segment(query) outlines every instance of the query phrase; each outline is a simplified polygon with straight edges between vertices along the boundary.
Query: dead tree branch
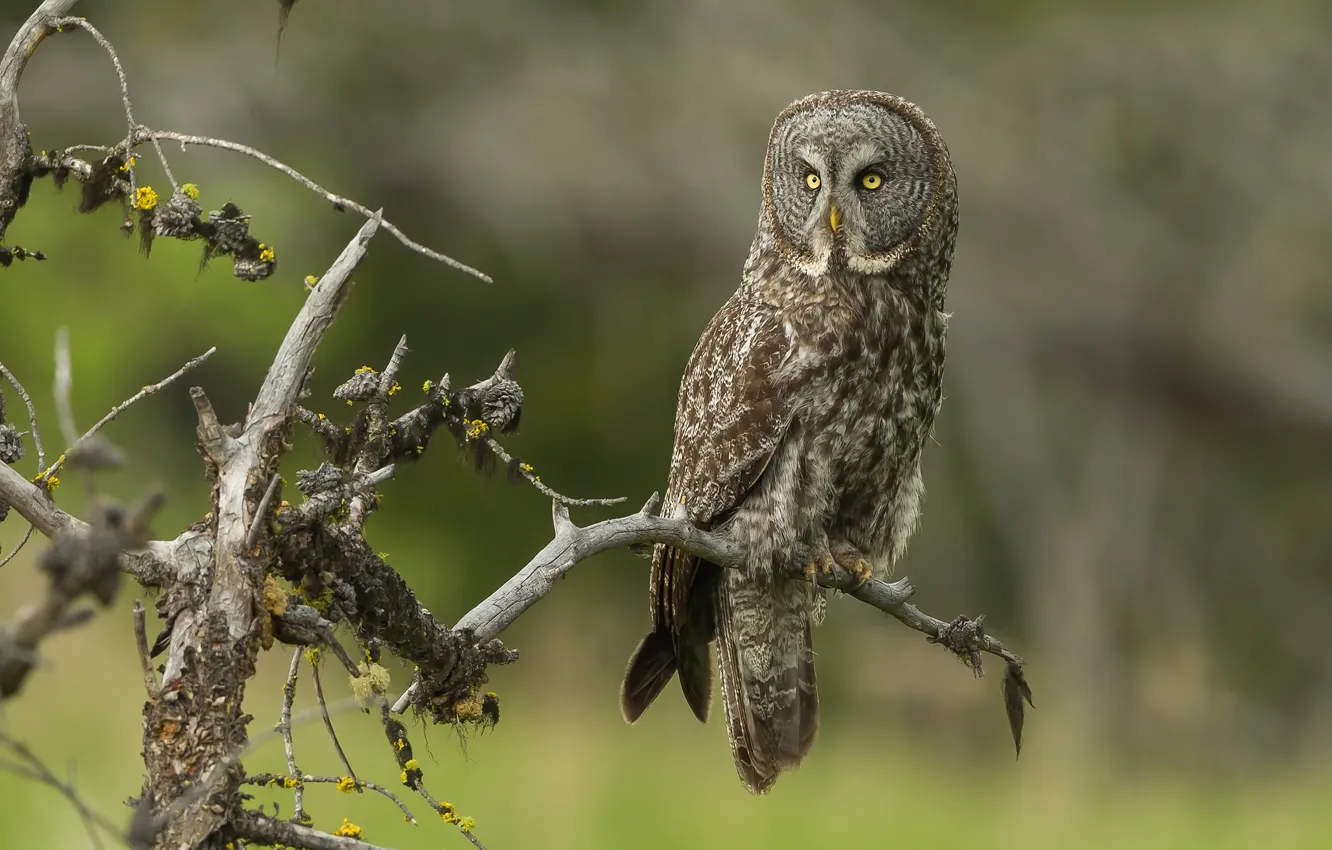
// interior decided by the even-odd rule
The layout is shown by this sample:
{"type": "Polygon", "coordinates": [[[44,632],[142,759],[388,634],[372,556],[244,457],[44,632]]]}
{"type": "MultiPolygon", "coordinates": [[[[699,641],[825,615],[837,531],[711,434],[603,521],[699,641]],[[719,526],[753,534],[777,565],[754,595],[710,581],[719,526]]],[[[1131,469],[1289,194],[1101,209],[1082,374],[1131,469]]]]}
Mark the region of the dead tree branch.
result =
{"type": "Polygon", "coordinates": [[[0,60],[0,241],[27,197],[32,178],[27,168],[32,156],[27,130],[20,118],[18,102],[18,85],[24,69],[36,48],[52,29],[52,20],[68,13],[77,0],[44,0],[19,29],[0,60]]]}
{"type": "MultiPolygon", "coordinates": [[[[552,590],[566,572],[588,557],[614,549],[664,543],[725,568],[740,568],[744,562],[744,552],[727,537],[698,528],[690,522],[682,506],[677,505],[670,516],[655,515],[661,501],[655,493],[638,513],[581,527],[572,524],[567,508],[557,503],[553,504],[554,539],[513,577],[455,624],[454,631],[470,635],[479,646],[495,639],[523,613],[552,590]]],[[[831,579],[819,579],[819,585],[843,592],[890,615],[953,652],[978,675],[982,674],[981,653],[991,653],[1007,662],[1006,680],[1026,684],[1021,672],[1023,659],[983,630],[983,616],[974,620],[960,616],[949,623],[926,614],[909,602],[915,590],[906,577],[890,583],[874,579],[859,585],[855,577],[837,567],[831,579]]],[[[420,674],[392,707],[399,714],[422,699],[420,674]]],[[[1014,729],[1015,744],[1020,747],[1020,718],[1014,719],[1011,700],[1006,699],[1014,729]]]]}
{"type": "Polygon", "coordinates": [[[246,811],[239,814],[232,824],[232,831],[238,837],[245,840],[272,846],[282,845],[303,850],[387,850],[382,847],[348,836],[341,836],[320,831],[310,827],[246,811]]]}
{"type": "MultiPolygon", "coordinates": [[[[136,145],[148,141],[168,140],[178,142],[183,152],[188,145],[217,148],[243,154],[281,172],[331,203],[339,212],[349,209],[369,218],[380,214],[357,202],[329,191],[286,164],[250,146],[225,140],[170,131],[161,131],[139,126],[132,133],[132,144],[136,145]]],[[[461,262],[416,242],[405,235],[398,227],[387,221],[382,221],[382,226],[406,247],[415,252],[489,283],[494,282],[488,275],[461,262]]]]}
{"type": "Polygon", "coordinates": [[[52,465],[41,473],[40,478],[47,479],[57,474],[66,461],[68,453],[81,442],[88,440],[135,403],[166,388],[178,379],[203,363],[217,351],[216,347],[212,347],[201,355],[192,359],[166,378],[154,384],[144,386],[136,393],[114,407],[96,423],[52,463],[52,465]]]}

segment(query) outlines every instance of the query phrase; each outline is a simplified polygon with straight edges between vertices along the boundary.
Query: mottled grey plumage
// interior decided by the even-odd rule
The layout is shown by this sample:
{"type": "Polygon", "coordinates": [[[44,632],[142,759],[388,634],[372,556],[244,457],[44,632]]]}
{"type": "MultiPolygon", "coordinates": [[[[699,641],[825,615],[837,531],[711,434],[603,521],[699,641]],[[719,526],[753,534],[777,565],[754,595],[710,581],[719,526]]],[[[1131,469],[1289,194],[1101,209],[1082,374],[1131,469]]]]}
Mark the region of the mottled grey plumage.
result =
{"type": "Polygon", "coordinates": [[[687,701],[701,721],[708,717],[711,692],[710,644],[717,641],[726,719],[737,771],[748,790],[761,794],[808,753],[818,729],[818,700],[810,630],[822,616],[822,599],[794,571],[826,569],[831,561],[863,575],[891,572],[915,526],[922,489],[918,460],[940,403],[946,317],[942,310],[957,228],[956,186],[948,152],[933,125],[914,105],[884,92],[840,91],[811,95],[789,106],[775,120],[766,155],[759,226],[738,289],[707,326],[687,365],[678,400],[667,503],[683,502],[697,524],[727,533],[747,547],[746,568],[724,570],[662,545],[654,549],[650,604],[654,627],[631,658],[620,699],[626,721],[635,721],[678,671],[687,701]]]}

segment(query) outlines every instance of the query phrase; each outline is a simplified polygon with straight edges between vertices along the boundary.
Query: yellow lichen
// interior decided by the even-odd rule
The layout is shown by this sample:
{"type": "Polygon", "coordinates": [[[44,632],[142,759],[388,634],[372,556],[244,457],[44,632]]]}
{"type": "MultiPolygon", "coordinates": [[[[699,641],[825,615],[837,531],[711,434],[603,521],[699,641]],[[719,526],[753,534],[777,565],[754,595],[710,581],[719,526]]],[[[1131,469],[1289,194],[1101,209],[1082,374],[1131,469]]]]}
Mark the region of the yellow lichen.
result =
{"type": "Polygon", "coordinates": [[[270,263],[275,261],[275,252],[273,248],[267,246],[263,243],[259,243],[259,261],[266,263],[270,263]]]}
{"type": "Polygon", "coordinates": [[[360,367],[355,370],[355,374],[377,374],[377,372],[372,366],[365,365],[360,367]]]}
{"type": "Polygon", "coordinates": [[[351,822],[344,817],[342,824],[335,830],[333,834],[340,837],[360,838],[362,831],[361,827],[351,822]]]}
{"type": "Polygon", "coordinates": [[[520,468],[524,473],[531,474],[533,471],[533,466],[527,463],[520,463],[520,468]]]}
{"type": "Polygon", "coordinates": [[[454,707],[454,712],[457,719],[464,722],[474,721],[480,717],[482,713],[481,702],[474,697],[463,700],[457,702],[454,707]]]}
{"type": "Polygon", "coordinates": [[[181,186],[182,193],[193,200],[197,201],[200,195],[200,191],[197,185],[193,183],[186,183],[181,186]]]}
{"type": "Polygon", "coordinates": [[[349,776],[345,776],[340,778],[336,784],[337,789],[344,793],[350,793],[355,790],[357,787],[356,781],[349,776]]]}
{"type": "Polygon", "coordinates": [[[362,662],[359,666],[361,675],[357,677],[349,677],[349,686],[359,706],[364,710],[369,710],[375,705],[376,701],[386,693],[391,683],[391,677],[389,671],[380,664],[362,662]]]}
{"type": "Polygon", "coordinates": [[[149,186],[141,186],[136,189],[134,204],[135,209],[146,211],[154,209],[158,201],[157,193],[149,186]]]}
{"type": "Polygon", "coordinates": [[[419,770],[419,762],[415,759],[409,759],[403,764],[404,769],[408,771],[419,770]]]}
{"type": "Polygon", "coordinates": [[[467,427],[466,434],[469,439],[477,439],[489,431],[489,425],[479,418],[475,420],[464,420],[467,427]]]}
{"type": "Polygon", "coordinates": [[[121,172],[126,172],[135,166],[137,161],[134,156],[131,156],[117,169],[121,172]]]}
{"type": "Polygon", "coordinates": [[[423,384],[423,392],[429,393],[434,383],[431,380],[427,379],[423,384]]]}
{"type": "Polygon", "coordinates": [[[283,788],[290,789],[294,788],[300,785],[299,781],[296,777],[290,776],[283,776],[281,783],[283,788]]]}
{"type": "Polygon", "coordinates": [[[395,381],[394,383],[388,391],[388,395],[391,396],[398,392],[402,389],[400,385],[395,381]]]}
{"type": "Polygon", "coordinates": [[[274,616],[280,617],[285,614],[287,607],[287,595],[277,580],[271,575],[266,575],[264,581],[261,593],[261,606],[274,616]]]}
{"type": "Polygon", "coordinates": [[[464,833],[470,833],[473,829],[475,825],[474,817],[466,816],[459,819],[458,825],[460,830],[464,833]]]}

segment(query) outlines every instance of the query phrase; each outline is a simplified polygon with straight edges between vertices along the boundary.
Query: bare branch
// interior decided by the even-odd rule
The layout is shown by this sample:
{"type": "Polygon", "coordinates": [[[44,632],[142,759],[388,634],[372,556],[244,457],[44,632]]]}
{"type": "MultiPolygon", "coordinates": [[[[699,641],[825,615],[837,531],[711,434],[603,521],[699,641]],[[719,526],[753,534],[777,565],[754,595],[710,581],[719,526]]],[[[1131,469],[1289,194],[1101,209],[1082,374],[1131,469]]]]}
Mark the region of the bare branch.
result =
{"type": "Polygon", "coordinates": [[[20,79],[27,63],[38,46],[50,31],[52,19],[67,14],[77,0],[44,0],[19,28],[0,61],[0,240],[13,219],[29,185],[26,167],[32,155],[27,131],[20,118],[17,93],[20,79]]]}
{"type": "Polygon", "coordinates": [[[150,700],[156,700],[160,693],[155,674],[153,670],[149,646],[147,638],[145,609],[141,600],[136,599],[132,609],[136,646],[140,660],[146,691],[150,700]]]}
{"type": "MultiPolygon", "coordinates": [[[[529,465],[523,464],[518,468],[521,476],[546,497],[559,504],[572,507],[587,506],[612,506],[626,502],[628,497],[596,498],[576,498],[563,495],[546,485],[529,465]]],[[[515,460],[496,440],[487,435],[483,437],[484,443],[501,462],[507,465],[514,464],[515,460]]]]}
{"type": "Polygon", "coordinates": [[[54,461],[50,468],[45,470],[40,477],[47,478],[57,474],[66,461],[68,455],[78,443],[89,439],[135,403],[162,390],[184,375],[204,362],[217,351],[215,346],[199,356],[194,358],[170,375],[157,383],[142,387],[138,392],[114,407],[63,454],[54,461]]]}
{"type": "Polygon", "coordinates": [[[26,545],[30,540],[35,530],[34,526],[29,524],[25,532],[20,540],[10,552],[6,554],[4,558],[0,559],[0,568],[6,566],[26,545]]]}
{"type": "Polygon", "coordinates": [[[191,400],[195,408],[198,420],[197,433],[201,444],[208,458],[220,466],[235,449],[235,440],[224,431],[213,407],[204,390],[199,387],[191,387],[190,392],[191,400]]]}
{"type": "MultiPolygon", "coordinates": [[[[420,825],[411,811],[394,792],[381,785],[349,776],[320,776],[304,775],[298,778],[302,784],[329,784],[337,786],[342,790],[349,785],[357,791],[364,789],[378,793],[392,801],[404,815],[406,819],[414,825],[420,825]]],[[[277,774],[267,773],[263,774],[254,774],[246,777],[242,784],[261,786],[280,784],[287,777],[277,774]]]]}
{"type": "Polygon", "coordinates": [[[38,469],[44,467],[44,453],[34,405],[30,397],[23,386],[4,364],[0,362],[0,374],[12,385],[23,401],[28,412],[29,429],[32,435],[35,449],[37,453],[38,469]]]}
{"type": "MultiPolygon", "coordinates": [[[[579,528],[571,522],[566,506],[553,504],[554,539],[512,578],[457,622],[455,630],[472,632],[477,645],[492,640],[516,621],[519,616],[553,589],[566,572],[582,560],[607,550],[662,543],[722,567],[739,568],[743,563],[743,550],[727,537],[700,529],[691,523],[679,505],[668,518],[653,514],[660,500],[655,493],[640,512],[579,528]]],[[[981,629],[979,623],[961,617],[950,624],[927,615],[908,602],[915,590],[906,577],[892,583],[872,579],[859,585],[855,577],[838,567],[830,578],[818,577],[818,585],[841,591],[892,616],[963,657],[976,670],[980,669],[978,652],[992,653],[1019,667],[1023,660],[981,629]]],[[[420,689],[415,681],[392,706],[395,714],[406,710],[420,689]]]]}
{"type": "Polygon", "coordinates": [[[327,705],[322,686],[317,655],[311,659],[312,677],[317,701],[320,708],[324,724],[339,758],[347,772],[349,778],[359,784],[357,777],[338,739],[327,705]]]}
{"type": "Polygon", "coordinates": [[[87,524],[69,514],[54,504],[45,488],[31,482],[7,465],[0,464],[0,501],[10,505],[42,534],[50,539],[63,531],[81,531],[87,529],[87,524]]]}
{"type": "MultiPolygon", "coordinates": [[[[159,131],[140,126],[133,134],[134,144],[150,140],[167,140],[179,142],[183,151],[187,145],[211,147],[243,154],[259,161],[283,173],[315,193],[323,197],[340,210],[349,209],[369,218],[382,215],[382,211],[375,212],[356,202],[328,191],[286,164],[250,146],[224,140],[169,131],[159,131]]],[[[488,283],[494,282],[491,278],[482,272],[410,239],[399,228],[387,221],[383,221],[383,227],[409,249],[488,283]]]]}
{"type": "MultiPolygon", "coordinates": [[[[132,104],[129,93],[127,77],[116,51],[103,34],[84,18],[78,17],[63,17],[52,20],[51,25],[58,27],[72,26],[84,29],[102,46],[112,61],[119,81],[127,122],[126,149],[130,146],[137,123],[134,118],[132,104]]],[[[174,190],[179,189],[168,162],[158,141],[154,139],[153,144],[165,173],[174,190]]],[[[132,165],[129,169],[130,179],[130,197],[134,196],[134,171],[132,165]]]]}
{"type": "Polygon", "coordinates": [[[254,514],[246,537],[245,546],[246,551],[252,550],[258,543],[263,527],[263,522],[282,482],[281,474],[275,472],[254,514]]]}
{"type": "Polygon", "coordinates": [[[339,836],[287,821],[279,820],[257,813],[245,811],[231,822],[235,833],[240,838],[271,846],[282,845],[303,850],[387,850],[382,847],[355,838],[339,836]]]}
{"type": "Polygon", "coordinates": [[[303,789],[299,780],[301,774],[295,760],[291,719],[297,679],[301,660],[305,649],[296,649],[292,657],[288,677],[283,689],[283,698],[278,729],[282,735],[289,776],[296,778],[294,789],[294,819],[304,823],[308,818],[303,807],[303,789]]]}

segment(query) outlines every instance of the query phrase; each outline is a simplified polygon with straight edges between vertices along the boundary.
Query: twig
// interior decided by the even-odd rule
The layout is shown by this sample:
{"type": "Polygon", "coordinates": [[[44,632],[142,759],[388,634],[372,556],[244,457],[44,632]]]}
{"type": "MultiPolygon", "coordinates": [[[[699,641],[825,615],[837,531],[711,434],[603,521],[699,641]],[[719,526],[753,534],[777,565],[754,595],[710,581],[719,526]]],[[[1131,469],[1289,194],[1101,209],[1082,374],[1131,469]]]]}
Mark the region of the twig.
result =
{"type": "Polygon", "coordinates": [[[246,551],[252,550],[258,543],[263,527],[263,523],[269,508],[282,482],[281,474],[275,472],[253,516],[247,535],[245,545],[246,551]]]}
{"type": "Polygon", "coordinates": [[[347,772],[347,776],[359,784],[357,777],[342,747],[338,738],[328,710],[322,686],[319,668],[318,658],[316,655],[311,661],[313,683],[318,704],[320,708],[324,724],[328,732],[339,758],[347,772]]]}
{"type": "MultiPolygon", "coordinates": [[[[420,825],[411,811],[394,792],[379,784],[350,777],[304,775],[298,778],[302,784],[329,784],[341,787],[346,779],[352,779],[357,790],[366,789],[380,794],[392,801],[413,825],[420,825]]],[[[250,775],[243,780],[243,784],[262,786],[281,783],[286,777],[282,775],[267,773],[250,775]]]]}
{"type": "Polygon", "coordinates": [[[37,456],[39,469],[44,467],[44,453],[34,405],[26,390],[13,374],[0,362],[0,373],[14,388],[24,403],[27,410],[29,426],[37,456]]]}
{"type": "MultiPolygon", "coordinates": [[[[598,498],[573,498],[561,494],[542,482],[539,477],[529,468],[520,468],[519,472],[535,489],[558,504],[572,507],[595,506],[613,506],[626,502],[628,497],[598,498]]],[[[483,439],[486,446],[504,464],[511,465],[516,461],[495,439],[487,435],[483,439]]]]}
{"type": "Polygon", "coordinates": [[[402,783],[418,793],[437,814],[448,824],[457,825],[461,833],[476,847],[484,850],[484,846],[472,833],[474,823],[470,817],[458,817],[454,805],[436,800],[427,790],[423,780],[424,774],[414,756],[405,726],[392,717],[387,700],[380,694],[377,699],[381,719],[396,762],[401,770],[402,783]]]}
{"type": "Polygon", "coordinates": [[[133,395],[114,407],[74,443],[41,474],[42,479],[56,475],[77,443],[88,439],[99,432],[103,427],[115,419],[131,406],[141,400],[162,390],[203,363],[217,351],[215,346],[189,361],[173,373],[157,383],[145,386],[133,395]]]}
{"type": "MultiPolygon", "coordinates": [[[[700,529],[690,522],[682,506],[673,506],[672,516],[655,516],[660,500],[655,492],[640,512],[580,528],[571,522],[567,508],[557,503],[553,505],[554,539],[512,578],[457,622],[454,630],[471,630],[478,645],[494,639],[555,586],[565,573],[582,560],[605,551],[637,545],[663,543],[725,568],[740,568],[744,562],[741,548],[727,537],[700,529]]],[[[967,630],[962,622],[947,623],[925,614],[908,602],[915,590],[907,578],[890,583],[872,579],[858,586],[855,577],[838,568],[831,578],[818,578],[819,585],[842,591],[894,617],[910,627],[970,658],[975,651],[995,654],[1011,664],[1022,665],[1022,659],[977,627],[967,630]]],[[[402,713],[420,690],[415,680],[393,705],[393,712],[402,713]]]]}
{"type": "Polygon", "coordinates": [[[145,687],[150,700],[157,700],[160,693],[155,674],[153,670],[146,630],[145,609],[141,600],[135,599],[132,611],[136,644],[141,664],[145,687]]]}
{"type": "Polygon", "coordinates": [[[28,543],[34,532],[35,528],[33,525],[29,524],[24,534],[16,546],[0,560],[0,568],[6,566],[24,547],[28,543]]]}
{"type": "Polygon", "coordinates": [[[305,822],[308,818],[303,808],[303,789],[299,781],[300,773],[295,760],[291,717],[299,668],[304,649],[297,649],[293,654],[288,677],[283,689],[283,699],[279,727],[284,743],[284,749],[289,775],[297,779],[294,788],[294,819],[299,822],[305,822]]]}
{"type": "Polygon", "coordinates": [[[255,812],[245,811],[235,817],[232,823],[234,833],[241,838],[261,844],[275,846],[279,845],[306,850],[387,850],[382,847],[354,838],[333,835],[302,825],[269,817],[255,812]]]}
{"type": "MultiPolygon", "coordinates": [[[[116,51],[109,41],[101,32],[85,19],[80,17],[60,17],[50,23],[56,27],[73,26],[84,29],[102,46],[111,59],[119,81],[128,127],[126,139],[126,155],[137,126],[129,93],[127,77],[116,51]]],[[[174,190],[179,188],[159,142],[153,138],[153,144],[166,175],[174,190]]],[[[130,197],[134,198],[134,171],[132,165],[129,170],[130,178],[130,197]]]]}
{"type": "MultiPolygon", "coordinates": [[[[328,191],[286,164],[250,146],[210,137],[184,134],[170,131],[158,131],[140,125],[132,135],[136,144],[148,140],[167,140],[179,142],[183,149],[188,145],[211,147],[240,153],[253,158],[285,174],[311,191],[323,197],[339,209],[350,209],[369,218],[380,214],[356,202],[328,191]]],[[[433,250],[410,239],[391,222],[384,220],[381,225],[405,246],[411,250],[489,283],[494,282],[488,275],[448,256],[433,250]]]]}

